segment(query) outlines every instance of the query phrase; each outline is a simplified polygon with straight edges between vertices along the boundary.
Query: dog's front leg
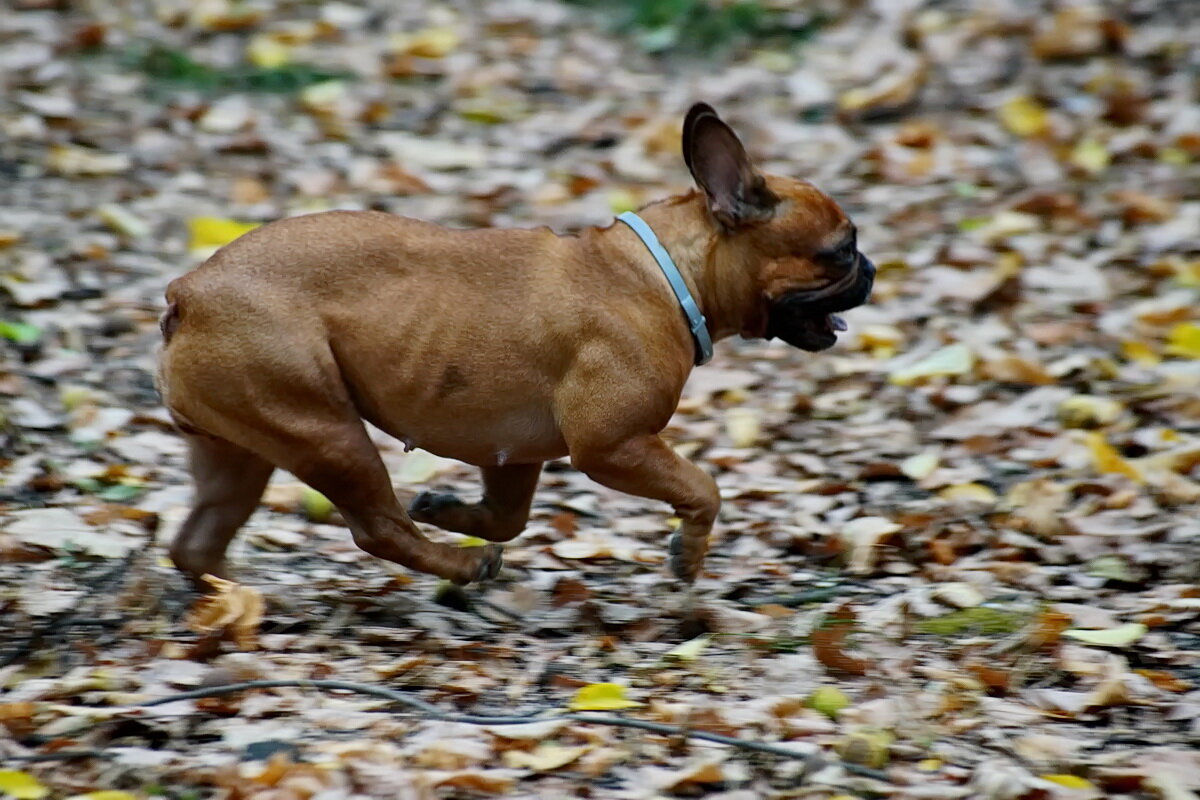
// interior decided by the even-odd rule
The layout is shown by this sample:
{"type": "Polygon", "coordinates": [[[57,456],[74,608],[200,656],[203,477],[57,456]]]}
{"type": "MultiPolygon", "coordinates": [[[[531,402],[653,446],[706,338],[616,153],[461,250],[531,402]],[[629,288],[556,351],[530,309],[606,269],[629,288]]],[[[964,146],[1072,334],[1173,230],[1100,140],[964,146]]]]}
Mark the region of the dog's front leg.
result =
{"type": "Polygon", "coordinates": [[[658,435],[642,435],[604,446],[579,442],[570,450],[573,465],[601,484],[626,493],[670,503],[682,522],[680,530],[672,536],[669,546],[671,568],[676,577],[690,583],[699,575],[707,549],[709,536],[720,507],[720,497],[715,481],[706,472],[677,454],[658,435]]]}

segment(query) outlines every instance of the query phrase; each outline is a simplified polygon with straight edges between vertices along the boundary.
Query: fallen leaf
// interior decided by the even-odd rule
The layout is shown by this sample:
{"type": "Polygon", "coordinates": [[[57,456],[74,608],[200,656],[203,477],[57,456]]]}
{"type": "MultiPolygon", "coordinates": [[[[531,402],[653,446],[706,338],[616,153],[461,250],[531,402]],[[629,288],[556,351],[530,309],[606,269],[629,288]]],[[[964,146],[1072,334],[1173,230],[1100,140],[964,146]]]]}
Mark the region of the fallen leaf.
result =
{"type": "Polygon", "coordinates": [[[243,651],[257,648],[257,632],[262,620],[264,605],[261,593],[256,589],[210,575],[204,575],[202,579],[213,588],[214,592],[199,599],[184,620],[185,626],[199,633],[228,635],[243,651]]]}
{"type": "Polygon", "coordinates": [[[570,709],[576,711],[608,711],[640,707],[642,703],[628,699],[625,687],[615,683],[593,683],[579,689],[569,704],[570,709]]]}
{"type": "Polygon", "coordinates": [[[258,67],[265,69],[277,69],[286,65],[291,61],[292,48],[270,33],[262,33],[252,37],[246,47],[246,55],[249,61],[258,67]]]}
{"type": "Polygon", "coordinates": [[[1091,645],[1115,647],[1125,647],[1139,640],[1146,634],[1148,629],[1146,625],[1139,623],[1128,623],[1117,628],[1102,630],[1070,629],[1063,631],[1062,635],[1091,645]]]}
{"type": "Polygon", "coordinates": [[[1079,141],[1070,154],[1070,162],[1093,176],[1098,174],[1107,169],[1111,162],[1111,155],[1107,147],[1099,141],[1093,138],[1088,137],[1079,141]]]}
{"type": "Polygon", "coordinates": [[[49,795],[50,790],[33,776],[25,772],[14,770],[0,770],[0,792],[18,800],[39,800],[49,795]]]}
{"type": "Polygon", "coordinates": [[[885,538],[901,530],[902,526],[885,517],[860,517],[846,522],[841,531],[841,537],[846,544],[848,550],[847,571],[856,574],[868,574],[873,570],[878,546],[885,538]]]}
{"type": "Polygon", "coordinates": [[[696,637],[673,648],[665,654],[667,658],[674,659],[679,661],[688,662],[696,661],[702,652],[712,640],[712,636],[708,634],[703,634],[700,636],[696,637]]]}
{"type": "Polygon", "coordinates": [[[857,617],[851,605],[847,602],[823,618],[814,629],[811,635],[813,654],[822,665],[833,671],[856,675],[866,675],[871,665],[868,661],[851,656],[846,650],[847,639],[856,629],[857,617]]]}
{"type": "Polygon", "coordinates": [[[1111,399],[1085,395],[1077,395],[1063,401],[1058,407],[1058,416],[1064,426],[1075,428],[1091,428],[1108,426],[1117,421],[1124,411],[1124,406],[1119,402],[1111,399]]]}
{"type": "Polygon", "coordinates": [[[1016,96],[1004,102],[999,110],[1000,119],[1011,132],[1022,137],[1038,136],[1046,132],[1049,126],[1049,117],[1044,107],[1035,99],[1025,96],[1016,96]]]}
{"type": "Polygon", "coordinates": [[[1077,789],[1099,791],[1095,785],[1083,778],[1077,776],[1066,774],[1047,774],[1039,776],[1041,779],[1069,789],[1077,789]]]}
{"type": "Polygon", "coordinates": [[[922,480],[933,472],[938,466],[940,462],[940,450],[932,449],[906,458],[899,467],[902,474],[915,481],[922,480]]]}
{"type": "Polygon", "coordinates": [[[759,440],[761,433],[761,426],[758,412],[751,408],[732,408],[726,414],[726,432],[735,447],[743,448],[750,447],[759,440]]]}
{"type": "Polygon", "coordinates": [[[972,370],[975,358],[971,350],[966,344],[954,344],[942,348],[920,360],[905,367],[893,370],[889,375],[889,382],[901,386],[909,386],[925,379],[942,376],[955,376],[967,374],[972,370]]]}
{"type": "Polygon", "coordinates": [[[1187,358],[1200,359],[1200,325],[1192,323],[1181,323],[1174,326],[1169,333],[1167,345],[1165,349],[1166,353],[1187,358]]]}
{"type": "Polygon", "coordinates": [[[197,251],[221,247],[235,240],[246,233],[259,227],[259,223],[246,222],[214,217],[193,217],[188,220],[188,227],[190,235],[190,249],[197,251]]]}
{"type": "Polygon", "coordinates": [[[1103,433],[1098,431],[1088,431],[1086,442],[1091,453],[1094,467],[1099,474],[1118,474],[1123,475],[1139,483],[1143,483],[1143,477],[1140,471],[1130,462],[1122,457],[1112,445],[1108,443],[1103,433]]]}
{"type": "Polygon", "coordinates": [[[456,29],[449,27],[437,27],[417,31],[410,34],[397,34],[393,36],[390,45],[393,52],[415,56],[420,58],[439,59],[448,55],[458,47],[463,39],[456,29]]]}
{"type": "Polygon", "coordinates": [[[543,772],[555,770],[574,762],[590,750],[590,746],[565,746],[543,741],[533,751],[511,750],[505,751],[502,755],[503,762],[510,768],[528,769],[538,772],[543,772]]]}

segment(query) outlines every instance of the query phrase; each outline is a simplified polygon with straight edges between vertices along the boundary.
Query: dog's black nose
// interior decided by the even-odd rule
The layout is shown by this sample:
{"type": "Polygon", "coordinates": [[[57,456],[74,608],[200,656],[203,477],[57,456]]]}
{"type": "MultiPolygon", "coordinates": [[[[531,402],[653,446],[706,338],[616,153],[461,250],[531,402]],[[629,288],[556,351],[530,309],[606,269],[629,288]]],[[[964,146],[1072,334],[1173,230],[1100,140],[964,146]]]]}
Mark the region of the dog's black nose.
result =
{"type": "Polygon", "coordinates": [[[859,253],[859,268],[867,278],[873,280],[876,273],[876,268],[872,261],[863,254],[859,253]]]}

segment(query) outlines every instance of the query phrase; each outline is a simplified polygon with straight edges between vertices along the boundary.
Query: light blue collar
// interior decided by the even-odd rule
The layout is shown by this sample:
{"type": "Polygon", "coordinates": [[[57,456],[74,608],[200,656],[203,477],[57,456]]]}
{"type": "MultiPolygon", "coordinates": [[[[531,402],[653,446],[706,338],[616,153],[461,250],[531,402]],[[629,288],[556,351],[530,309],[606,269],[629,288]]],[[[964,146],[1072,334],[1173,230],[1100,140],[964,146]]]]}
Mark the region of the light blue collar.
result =
{"type": "Polygon", "coordinates": [[[707,328],[706,320],[689,290],[679,270],[648,224],[636,213],[629,211],[619,215],[617,219],[629,226],[639,237],[655,259],[668,281],[685,315],[695,344],[696,352],[695,365],[703,365],[713,358],[713,344],[707,328]]]}

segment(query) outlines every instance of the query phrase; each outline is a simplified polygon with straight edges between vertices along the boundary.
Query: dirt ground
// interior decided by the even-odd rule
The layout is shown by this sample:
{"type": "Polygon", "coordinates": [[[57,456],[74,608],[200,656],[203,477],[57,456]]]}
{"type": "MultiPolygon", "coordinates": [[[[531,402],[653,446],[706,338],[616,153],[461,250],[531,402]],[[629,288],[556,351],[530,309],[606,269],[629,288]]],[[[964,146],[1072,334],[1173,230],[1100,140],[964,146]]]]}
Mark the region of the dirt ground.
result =
{"type": "MultiPolygon", "coordinates": [[[[187,798],[675,797],[750,798],[1196,798],[1200,788],[1200,153],[1200,21],[1189,2],[698,2],[507,0],[501,2],[12,0],[0,14],[0,409],[0,797],[187,798]],[[723,341],[712,364],[696,370],[667,434],[678,450],[715,474],[725,502],[705,574],[688,593],[663,568],[669,509],[600,488],[563,462],[546,465],[528,531],[510,545],[498,580],[460,592],[362,554],[321,499],[280,473],[231,553],[235,580],[199,606],[165,556],[191,495],[181,445],[152,384],[164,284],[257,222],[329,208],[376,208],[457,226],[606,226],[617,212],[689,187],[677,133],[684,111],[698,99],[718,107],[766,170],[809,179],[843,204],[880,272],[871,304],[845,314],[850,330],[825,354],[804,354],[777,342],[723,341]]],[[[478,496],[476,471],[378,436],[401,498],[427,487],[478,496]]]]}

